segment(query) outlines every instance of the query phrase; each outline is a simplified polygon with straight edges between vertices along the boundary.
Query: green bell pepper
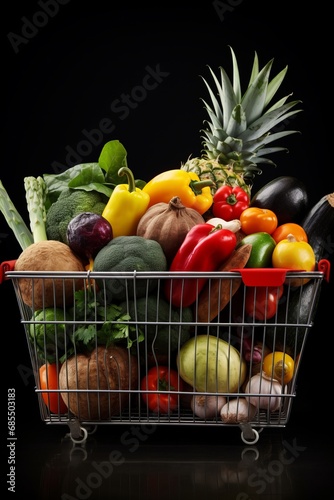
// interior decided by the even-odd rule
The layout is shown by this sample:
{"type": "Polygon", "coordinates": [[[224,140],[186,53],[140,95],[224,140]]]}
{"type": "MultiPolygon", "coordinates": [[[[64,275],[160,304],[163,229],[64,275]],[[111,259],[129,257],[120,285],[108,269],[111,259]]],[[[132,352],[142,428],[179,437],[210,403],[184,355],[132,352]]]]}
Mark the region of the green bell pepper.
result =
{"type": "Polygon", "coordinates": [[[272,267],[272,254],[275,247],[276,243],[272,236],[268,233],[264,232],[256,232],[258,233],[253,233],[246,236],[239,242],[238,246],[248,244],[252,245],[251,253],[249,258],[245,267],[250,268],[263,268],[272,267]]]}

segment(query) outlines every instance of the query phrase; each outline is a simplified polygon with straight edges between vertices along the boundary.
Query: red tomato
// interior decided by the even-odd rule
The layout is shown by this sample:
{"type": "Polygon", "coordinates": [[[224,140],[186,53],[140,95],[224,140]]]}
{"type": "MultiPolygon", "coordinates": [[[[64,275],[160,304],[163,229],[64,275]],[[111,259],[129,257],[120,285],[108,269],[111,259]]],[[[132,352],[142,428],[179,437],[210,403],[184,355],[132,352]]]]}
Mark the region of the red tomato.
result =
{"type": "Polygon", "coordinates": [[[278,220],[276,214],[272,211],[268,209],[261,208],[255,207],[248,207],[240,214],[241,229],[246,235],[259,232],[265,232],[271,235],[276,229],[278,224],[278,220]]]}
{"type": "Polygon", "coordinates": [[[141,384],[142,398],[150,410],[157,413],[169,413],[177,409],[179,404],[179,397],[176,391],[182,391],[184,386],[183,382],[180,378],[177,371],[169,368],[166,366],[154,366],[148,370],[147,375],[142,379],[141,384]],[[166,391],[165,393],[153,392],[154,391],[166,391]],[[152,391],[152,394],[151,394],[147,391],[152,391]]]}
{"type": "Polygon", "coordinates": [[[260,321],[264,320],[269,319],[275,316],[277,309],[279,300],[282,296],[284,288],[282,284],[281,286],[277,287],[276,286],[270,287],[248,287],[246,291],[245,307],[245,311],[247,315],[255,319],[260,321]]]}
{"type": "MultiPolygon", "coordinates": [[[[39,372],[40,388],[47,390],[55,390],[59,389],[58,381],[59,371],[58,367],[56,363],[46,363],[40,367],[39,372]]],[[[44,401],[46,405],[52,413],[59,414],[65,413],[67,411],[67,407],[61,396],[59,392],[42,392],[41,394],[44,401]]]]}

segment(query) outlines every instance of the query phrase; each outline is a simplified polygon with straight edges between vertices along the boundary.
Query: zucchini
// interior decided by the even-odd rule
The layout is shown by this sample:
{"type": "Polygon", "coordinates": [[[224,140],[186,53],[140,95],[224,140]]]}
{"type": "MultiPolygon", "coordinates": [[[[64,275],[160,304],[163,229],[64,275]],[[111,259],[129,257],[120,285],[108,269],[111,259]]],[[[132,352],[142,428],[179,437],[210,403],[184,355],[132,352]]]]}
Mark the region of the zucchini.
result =
{"type": "Polygon", "coordinates": [[[322,258],[327,258],[333,254],[333,249],[334,217],[334,193],[331,193],[324,196],[311,208],[302,221],[301,224],[307,235],[309,243],[313,249],[318,263],[322,258]]]}
{"type": "Polygon", "coordinates": [[[272,180],[266,184],[255,193],[250,202],[250,206],[255,207],[269,209],[273,211],[276,215],[278,220],[278,225],[289,222],[293,222],[298,223],[305,215],[308,208],[309,199],[305,184],[298,178],[290,176],[280,176],[272,180]]]}

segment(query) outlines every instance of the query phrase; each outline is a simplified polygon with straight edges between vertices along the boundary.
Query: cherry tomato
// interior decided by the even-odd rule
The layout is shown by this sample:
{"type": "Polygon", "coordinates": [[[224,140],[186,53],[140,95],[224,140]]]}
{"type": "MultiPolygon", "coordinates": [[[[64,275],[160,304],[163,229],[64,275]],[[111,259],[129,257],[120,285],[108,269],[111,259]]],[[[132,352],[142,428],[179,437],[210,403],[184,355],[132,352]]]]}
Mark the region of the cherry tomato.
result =
{"type": "Polygon", "coordinates": [[[260,232],[265,232],[271,235],[276,229],[278,224],[278,220],[276,214],[271,210],[263,208],[253,207],[249,207],[242,212],[240,216],[241,228],[242,232],[248,235],[253,233],[260,232]]]}
{"type": "Polygon", "coordinates": [[[297,241],[303,241],[308,242],[308,238],[306,233],[303,227],[298,224],[294,223],[285,223],[278,226],[272,234],[272,236],[277,243],[282,240],[287,238],[288,235],[291,234],[295,237],[297,241]]]}
{"type": "Polygon", "coordinates": [[[294,368],[295,364],[293,358],[285,352],[280,351],[276,351],[266,355],[263,361],[262,368],[265,373],[270,377],[274,378],[280,382],[284,384],[288,383],[292,380],[294,373],[294,368]]]}
{"type": "Polygon", "coordinates": [[[247,315],[257,320],[262,321],[274,317],[276,313],[279,301],[283,294],[284,287],[282,286],[264,287],[248,287],[246,290],[245,307],[245,311],[247,315]]]}
{"type": "MultiPolygon", "coordinates": [[[[59,388],[58,381],[59,371],[58,367],[56,363],[46,363],[40,367],[39,371],[40,389],[51,390],[58,390],[59,388]]],[[[67,412],[67,407],[61,396],[59,392],[42,392],[41,394],[44,402],[51,412],[57,414],[61,414],[67,412]]]]}
{"type": "Polygon", "coordinates": [[[177,409],[179,404],[179,397],[176,391],[183,391],[184,384],[182,379],[180,379],[177,371],[169,368],[166,366],[154,366],[148,370],[147,375],[141,380],[142,399],[148,406],[151,411],[158,413],[169,413],[177,409]],[[167,391],[163,393],[155,392],[154,391],[163,391],[167,391]],[[148,391],[152,391],[151,395],[148,391]]]}

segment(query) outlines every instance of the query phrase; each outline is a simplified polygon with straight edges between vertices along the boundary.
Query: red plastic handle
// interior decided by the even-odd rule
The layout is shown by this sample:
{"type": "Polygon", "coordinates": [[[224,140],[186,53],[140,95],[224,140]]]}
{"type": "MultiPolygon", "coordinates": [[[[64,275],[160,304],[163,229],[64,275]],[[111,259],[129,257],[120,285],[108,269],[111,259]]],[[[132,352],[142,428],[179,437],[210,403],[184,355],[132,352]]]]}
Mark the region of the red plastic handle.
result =
{"type": "Polygon", "coordinates": [[[326,259],[321,259],[318,263],[318,271],[321,271],[324,275],[326,281],[329,282],[330,278],[330,262],[326,259]]]}
{"type": "Polygon", "coordinates": [[[0,264],[0,284],[4,283],[3,282],[6,278],[5,273],[9,271],[14,271],[15,264],[16,260],[13,260],[9,261],[5,261],[0,264]]]}
{"type": "Polygon", "coordinates": [[[281,268],[242,268],[244,269],[233,270],[240,272],[242,279],[243,283],[247,286],[263,286],[267,287],[272,286],[279,286],[283,284],[286,278],[286,274],[289,269],[281,268]]]}
{"type": "MultiPolygon", "coordinates": [[[[247,286],[279,286],[285,283],[286,275],[287,271],[291,271],[291,269],[281,268],[245,268],[241,269],[233,269],[230,271],[238,271],[241,275],[243,282],[247,286]]],[[[323,259],[318,262],[317,270],[323,273],[326,281],[329,281],[330,269],[330,263],[327,259],[323,259]]]]}

